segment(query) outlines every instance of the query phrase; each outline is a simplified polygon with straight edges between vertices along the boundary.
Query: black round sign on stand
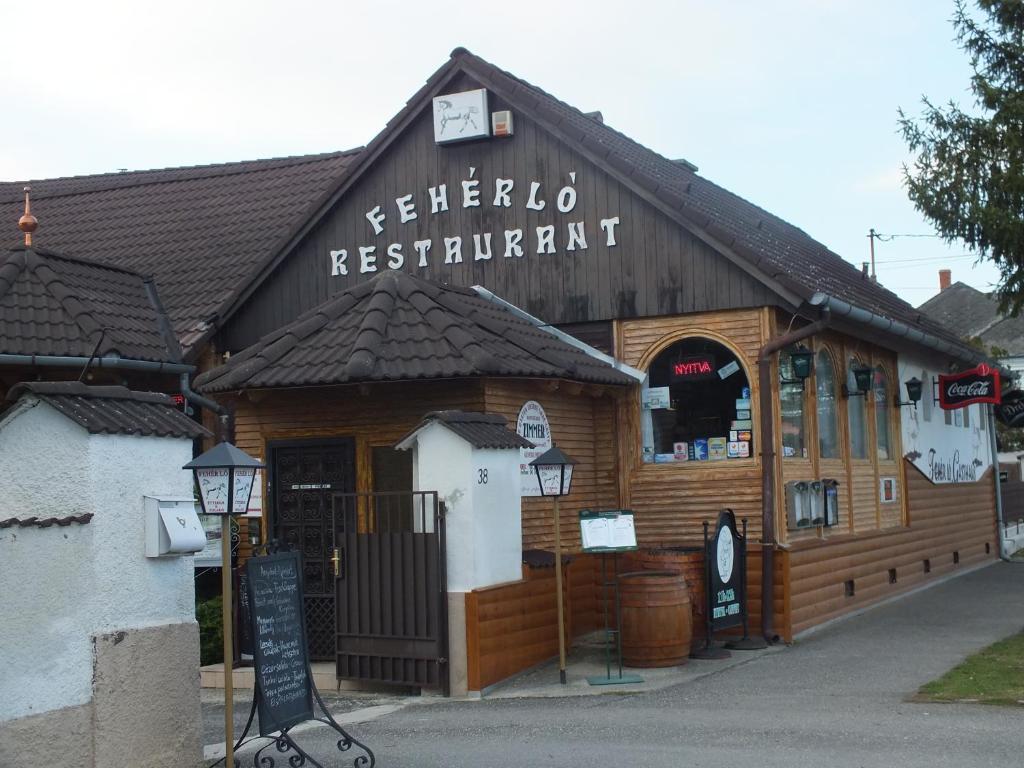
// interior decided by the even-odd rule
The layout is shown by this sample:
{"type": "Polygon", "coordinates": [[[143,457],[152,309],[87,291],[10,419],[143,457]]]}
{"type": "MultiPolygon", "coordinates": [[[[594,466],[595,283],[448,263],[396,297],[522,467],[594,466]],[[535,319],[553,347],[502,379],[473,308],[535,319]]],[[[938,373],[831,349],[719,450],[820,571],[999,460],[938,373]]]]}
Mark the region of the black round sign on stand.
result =
{"type": "Polygon", "coordinates": [[[713,538],[708,536],[708,523],[704,523],[706,635],[705,648],[690,654],[693,659],[721,659],[731,656],[728,650],[714,646],[713,641],[714,632],[739,626],[743,626],[743,638],[725,644],[727,648],[742,650],[754,650],[767,647],[763,640],[749,637],[748,626],[747,593],[746,522],[743,523],[744,533],[740,534],[737,529],[735,516],[731,508],[720,511],[713,538]]]}

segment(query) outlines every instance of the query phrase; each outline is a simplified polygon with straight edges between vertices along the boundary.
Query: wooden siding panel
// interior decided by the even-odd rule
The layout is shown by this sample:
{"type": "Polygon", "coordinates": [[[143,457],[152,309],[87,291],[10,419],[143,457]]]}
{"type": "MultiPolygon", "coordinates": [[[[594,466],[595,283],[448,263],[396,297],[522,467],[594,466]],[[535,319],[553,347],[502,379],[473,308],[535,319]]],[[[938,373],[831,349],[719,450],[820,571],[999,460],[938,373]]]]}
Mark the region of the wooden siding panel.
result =
{"type": "MultiPolygon", "coordinates": [[[[755,428],[753,457],[708,464],[653,465],[641,463],[639,411],[636,395],[621,399],[619,416],[622,470],[628,484],[628,505],[635,511],[638,542],[647,546],[698,541],[702,535],[702,522],[707,521],[713,524],[721,508],[732,508],[739,519],[747,519],[751,540],[759,539],[761,527],[761,487],[759,433],[755,428]]],[[[691,335],[703,335],[723,341],[737,351],[751,387],[754,425],[759,423],[755,361],[764,342],[761,310],[737,310],[694,315],[618,321],[619,357],[628,364],[645,370],[659,351],[679,338],[691,335]]]]}
{"type": "Polygon", "coordinates": [[[788,553],[792,632],[798,633],[824,621],[920,585],[939,576],[994,559],[997,553],[993,486],[991,470],[976,483],[958,484],[933,484],[910,463],[905,461],[907,503],[913,523],[909,526],[851,536],[840,536],[824,542],[796,546],[788,553]],[[854,581],[854,596],[846,597],[845,582],[854,581]],[[895,569],[897,582],[890,583],[889,569],[895,569]],[[959,564],[954,564],[953,552],[959,553],[959,564]],[[925,572],[925,560],[929,560],[930,572],[925,572]]]}
{"type": "MultiPolygon", "coordinates": [[[[466,595],[468,674],[468,690],[480,691],[513,675],[554,657],[558,653],[556,596],[554,568],[531,568],[523,566],[523,580],[472,591],[466,595]]],[[[591,631],[598,626],[600,606],[598,594],[599,559],[591,555],[578,555],[565,570],[564,598],[567,641],[591,631]]]]}
{"type": "MultiPolygon", "coordinates": [[[[613,389],[602,390],[605,396],[594,397],[587,393],[593,389],[563,382],[539,383],[535,381],[488,379],[485,385],[485,402],[487,411],[505,416],[513,428],[523,404],[529,400],[536,400],[544,409],[549,421],[554,442],[578,463],[574,471],[571,494],[560,502],[562,547],[567,551],[578,551],[580,544],[578,513],[583,508],[618,508],[619,498],[615,467],[614,418],[613,389]]],[[[552,549],[554,545],[552,500],[539,497],[523,497],[522,505],[523,549],[552,549]]]]}

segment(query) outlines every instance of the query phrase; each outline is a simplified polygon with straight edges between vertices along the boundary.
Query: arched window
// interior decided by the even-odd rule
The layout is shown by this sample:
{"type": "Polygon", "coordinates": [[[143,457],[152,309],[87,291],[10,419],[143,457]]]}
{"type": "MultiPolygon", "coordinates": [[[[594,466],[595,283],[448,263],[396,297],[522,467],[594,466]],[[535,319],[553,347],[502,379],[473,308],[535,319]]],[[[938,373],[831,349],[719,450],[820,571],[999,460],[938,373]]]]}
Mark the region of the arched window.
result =
{"type": "Polygon", "coordinates": [[[866,397],[858,389],[853,369],[861,365],[856,359],[851,358],[847,368],[847,389],[850,395],[847,399],[851,457],[855,459],[868,459],[867,445],[866,397]]]}
{"type": "Polygon", "coordinates": [[[670,345],[652,361],[643,393],[642,418],[644,461],[658,463],[749,457],[753,455],[753,431],[749,382],[746,372],[736,355],[721,343],[702,337],[691,337],[670,345]]]}
{"type": "Polygon", "coordinates": [[[878,459],[889,459],[891,455],[890,420],[890,396],[888,382],[885,371],[881,368],[875,368],[873,376],[874,410],[875,414],[877,453],[878,459]]]}
{"type": "Polygon", "coordinates": [[[784,457],[807,458],[804,382],[798,379],[793,371],[791,354],[796,348],[792,347],[782,351],[779,357],[780,398],[782,453],[784,457]]]}
{"type": "Polygon", "coordinates": [[[818,351],[816,359],[815,377],[816,381],[816,399],[820,457],[831,459],[841,458],[838,427],[837,392],[835,370],[831,357],[825,349],[818,351]]]}

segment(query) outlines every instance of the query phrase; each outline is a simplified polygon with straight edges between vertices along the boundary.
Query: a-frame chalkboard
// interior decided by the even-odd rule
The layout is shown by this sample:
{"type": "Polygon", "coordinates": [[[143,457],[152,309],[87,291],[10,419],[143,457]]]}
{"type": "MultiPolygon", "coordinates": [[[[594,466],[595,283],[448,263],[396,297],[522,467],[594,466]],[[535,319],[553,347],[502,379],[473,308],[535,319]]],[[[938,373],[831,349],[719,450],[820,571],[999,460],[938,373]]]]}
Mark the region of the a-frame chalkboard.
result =
{"type": "Polygon", "coordinates": [[[250,559],[246,565],[250,634],[252,641],[257,693],[260,736],[268,736],[313,717],[313,695],[310,675],[301,589],[300,561],[298,552],[283,552],[250,559]]]}
{"type": "Polygon", "coordinates": [[[245,743],[254,715],[258,712],[260,737],[271,740],[254,753],[253,766],[271,766],[274,760],[263,753],[270,749],[287,757],[289,765],[308,765],[312,768],[322,768],[322,764],[298,744],[290,730],[300,723],[313,720],[333,728],[341,737],[335,743],[340,753],[349,753],[355,767],[374,768],[375,756],[367,746],[347,733],[334,719],[313,683],[308,651],[302,595],[302,560],[299,552],[283,550],[253,557],[247,561],[240,596],[243,623],[247,621],[252,641],[255,681],[253,704],[245,729],[236,744],[236,750],[245,743]],[[314,711],[314,701],[319,710],[319,716],[314,711]]]}

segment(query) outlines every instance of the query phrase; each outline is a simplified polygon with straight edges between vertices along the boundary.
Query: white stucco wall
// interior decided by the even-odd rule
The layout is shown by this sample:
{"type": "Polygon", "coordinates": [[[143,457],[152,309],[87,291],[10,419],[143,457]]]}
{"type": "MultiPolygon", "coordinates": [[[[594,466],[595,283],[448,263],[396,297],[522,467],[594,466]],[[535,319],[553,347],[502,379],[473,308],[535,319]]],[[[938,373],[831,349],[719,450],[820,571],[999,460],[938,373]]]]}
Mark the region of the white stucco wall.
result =
{"type": "Polygon", "coordinates": [[[466,591],[521,578],[522,559],[521,506],[518,450],[476,450],[441,424],[433,423],[420,430],[414,438],[414,486],[415,490],[436,491],[447,506],[446,527],[448,591],[453,592],[466,591]],[[480,471],[485,469],[487,483],[481,482],[480,471]]]}
{"type": "Polygon", "coordinates": [[[935,483],[979,481],[992,464],[989,430],[991,426],[987,411],[989,406],[976,404],[951,412],[951,424],[946,424],[945,413],[934,399],[933,391],[937,393],[932,384],[943,371],[941,362],[920,357],[900,355],[898,360],[900,396],[902,401],[906,400],[905,381],[915,376],[923,382],[922,399],[916,410],[908,405],[900,409],[904,453],[924,475],[935,483]],[[966,411],[967,426],[963,426],[966,411]]]}
{"type": "Polygon", "coordinates": [[[160,560],[144,558],[143,495],[192,495],[190,475],[179,468],[191,458],[191,441],[183,439],[114,435],[91,435],[43,402],[17,406],[0,421],[0,518],[95,513],[90,524],[41,529],[14,527],[0,530],[0,656],[5,662],[0,681],[0,721],[87,703],[92,692],[92,635],[116,630],[194,621],[194,589],[191,557],[160,560]]]}

